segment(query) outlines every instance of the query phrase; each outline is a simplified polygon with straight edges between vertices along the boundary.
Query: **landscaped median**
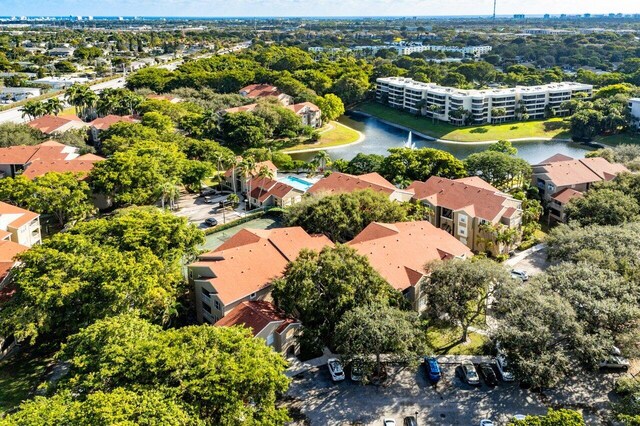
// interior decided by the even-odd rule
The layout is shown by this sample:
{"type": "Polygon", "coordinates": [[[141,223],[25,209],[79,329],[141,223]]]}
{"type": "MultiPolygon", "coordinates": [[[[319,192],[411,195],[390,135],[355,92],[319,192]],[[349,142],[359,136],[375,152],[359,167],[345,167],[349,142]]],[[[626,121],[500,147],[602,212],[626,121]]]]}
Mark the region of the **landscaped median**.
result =
{"type": "Polygon", "coordinates": [[[317,151],[327,149],[348,145],[360,142],[364,139],[364,135],[358,131],[349,126],[353,120],[343,117],[339,120],[342,122],[331,121],[325,128],[320,130],[320,139],[315,142],[303,143],[284,149],[283,152],[288,153],[293,153],[317,151]]]}
{"type": "Polygon", "coordinates": [[[568,124],[560,118],[553,118],[546,120],[514,122],[492,125],[458,127],[422,116],[418,116],[374,102],[367,102],[357,106],[354,111],[364,113],[384,121],[392,125],[396,125],[415,132],[425,136],[445,141],[460,142],[491,142],[499,140],[536,139],[544,140],[549,139],[570,139],[568,124]]]}

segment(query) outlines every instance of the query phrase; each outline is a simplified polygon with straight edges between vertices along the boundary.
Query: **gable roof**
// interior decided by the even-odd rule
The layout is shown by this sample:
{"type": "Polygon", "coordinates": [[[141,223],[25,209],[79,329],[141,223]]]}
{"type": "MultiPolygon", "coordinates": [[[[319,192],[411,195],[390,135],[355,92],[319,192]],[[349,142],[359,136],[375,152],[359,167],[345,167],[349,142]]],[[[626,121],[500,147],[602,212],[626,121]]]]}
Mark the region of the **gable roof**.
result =
{"type": "Polygon", "coordinates": [[[93,127],[99,130],[106,130],[112,125],[120,122],[135,123],[138,121],[133,118],[134,117],[129,115],[127,116],[123,116],[110,114],[106,116],[97,118],[91,122],[89,124],[93,127]]]}
{"type": "Polygon", "coordinates": [[[575,160],[571,157],[563,154],[558,153],[540,162],[539,164],[547,164],[555,162],[566,161],[568,161],[575,160]]]}
{"type": "Polygon", "coordinates": [[[493,187],[479,178],[473,179],[466,178],[461,180],[454,180],[433,176],[425,182],[415,181],[408,187],[415,191],[414,198],[421,201],[426,201],[433,206],[443,207],[455,211],[463,211],[469,215],[493,222],[504,216],[509,217],[516,212],[521,203],[493,187]],[[515,211],[508,211],[511,207],[515,211]],[[479,184],[478,180],[484,182],[479,184]]]}
{"type": "Polygon", "coordinates": [[[50,134],[73,127],[80,128],[88,125],[75,116],[64,116],[44,115],[26,123],[31,127],[41,131],[43,133],[50,134]]]}
{"type": "Polygon", "coordinates": [[[575,198],[579,198],[583,196],[583,193],[570,188],[566,188],[561,191],[553,195],[551,198],[555,200],[561,204],[567,204],[571,199],[575,198]]]}
{"type": "Polygon", "coordinates": [[[38,161],[71,160],[78,157],[77,148],[64,145],[55,141],[49,140],[36,145],[28,146],[13,146],[0,148],[0,164],[5,164],[26,165],[34,161],[38,161]]]}
{"type": "Polygon", "coordinates": [[[35,161],[30,164],[23,173],[22,175],[30,179],[42,176],[50,172],[65,173],[69,172],[70,173],[78,174],[80,179],[85,179],[96,163],[105,159],[93,154],[87,154],[71,160],[35,161]]]}
{"type": "Polygon", "coordinates": [[[337,172],[333,172],[328,176],[320,180],[310,187],[308,192],[312,194],[329,193],[345,193],[360,190],[370,189],[377,192],[381,192],[389,195],[398,189],[376,172],[358,176],[337,172]]]}
{"type": "Polygon", "coordinates": [[[240,94],[247,97],[252,98],[258,98],[272,96],[278,96],[282,94],[275,86],[267,84],[253,84],[245,87],[240,90],[240,94]]]}
{"type": "Polygon", "coordinates": [[[319,107],[314,104],[310,102],[302,102],[304,103],[299,103],[291,105],[285,107],[293,111],[294,113],[299,114],[303,112],[307,108],[311,111],[315,112],[319,112],[320,111],[319,107]]]}
{"type": "Polygon", "coordinates": [[[257,103],[251,103],[253,104],[244,105],[236,107],[228,108],[224,110],[222,110],[226,113],[227,113],[249,112],[255,110],[258,105],[257,103]]]}
{"type": "Polygon", "coordinates": [[[348,244],[355,249],[362,255],[366,256],[374,269],[396,289],[402,291],[416,285],[424,275],[424,265],[431,261],[449,259],[457,257],[471,258],[473,254],[469,248],[445,231],[437,228],[427,221],[405,222],[392,224],[372,223],[368,226],[348,244]]]}
{"type": "Polygon", "coordinates": [[[214,324],[217,326],[225,326],[227,327],[241,325],[251,329],[254,337],[260,333],[265,327],[274,322],[282,323],[277,331],[282,331],[286,326],[297,322],[296,320],[288,316],[274,305],[266,301],[246,301],[241,303],[227,315],[214,324]]]}
{"type": "Polygon", "coordinates": [[[303,192],[287,184],[265,177],[266,178],[253,178],[250,183],[251,190],[250,197],[262,202],[266,201],[272,196],[282,199],[283,198],[290,193],[295,191],[302,196],[303,192]]]}
{"type": "Polygon", "coordinates": [[[18,228],[31,221],[38,218],[41,215],[30,211],[4,202],[0,202],[0,229],[5,230],[8,228],[18,228]]]}
{"type": "Polygon", "coordinates": [[[541,164],[534,166],[534,175],[544,175],[548,181],[550,181],[558,187],[584,184],[613,179],[618,174],[629,170],[621,164],[609,163],[606,159],[599,157],[595,157],[575,160],[557,161],[541,164]]]}
{"type": "Polygon", "coordinates": [[[281,277],[287,264],[296,259],[300,251],[305,248],[318,251],[324,247],[334,245],[326,236],[312,236],[308,234],[300,227],[292,227],[267,230],[243,229],[216,249],[200,256],[199,260],[189,266],[209,268],[215,278],[201,278],[211,283],[220,299],[225,305],[246,297],[269,286],[274,279],[281,277]]]}

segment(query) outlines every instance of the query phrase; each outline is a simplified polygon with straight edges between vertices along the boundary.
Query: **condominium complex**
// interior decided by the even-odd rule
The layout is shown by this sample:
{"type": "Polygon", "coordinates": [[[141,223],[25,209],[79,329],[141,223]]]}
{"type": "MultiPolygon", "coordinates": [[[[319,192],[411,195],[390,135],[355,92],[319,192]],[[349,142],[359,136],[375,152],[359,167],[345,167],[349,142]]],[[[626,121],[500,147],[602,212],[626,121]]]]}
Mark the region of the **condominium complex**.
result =
{"type": "Polygon", "coordinates": [[[629,101],[629,107],[632,120],[632,125],[639,129],[640,129],[640,98],[631,98],[629,101]]]}
{"type": "Polygon", "coordinates": [[[592,95],[593,86],[574,82],[565,82],[534,86],[518,86],[514,88],[496,89],[466,90],[415,81],[409,78],[399,77],[377,78],[376,100],[395,108],[403,109],[415,114],[423,114],[455,125],[491,123],[513,120],[526,114],[530,119],[541,119],[551,112],[557,115],[563,115],[568,112],[561,107],[563,103],[571,99],[578,93],[583,93],[588,97],[592,95]]]}

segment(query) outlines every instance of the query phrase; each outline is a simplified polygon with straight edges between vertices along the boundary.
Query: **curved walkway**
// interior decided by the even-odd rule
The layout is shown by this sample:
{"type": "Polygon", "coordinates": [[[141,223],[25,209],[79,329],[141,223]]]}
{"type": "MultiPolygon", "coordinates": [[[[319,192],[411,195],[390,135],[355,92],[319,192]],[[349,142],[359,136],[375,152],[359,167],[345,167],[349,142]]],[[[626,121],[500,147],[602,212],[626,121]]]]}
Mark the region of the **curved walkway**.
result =
{"type": "MultiPolygon", "coordinates": [[[[361,132],[357,130],[338,122],[332,122],[336,125],[344,127],[354,131],[358,133],[359,137],[356,141],[348,143],[324,147],[319,146],[296,150],[284,150],[281,152],[288,154],[295,154],[312,152],[323,151],[329,151],[329,150],[342,148],[361,143],[365,140],[365,135],[361,132]]],[[[325,133],[334,129],[333,124],[329,124],[330,128],[325,129],[319,133],[325,133]]]]}
{"type": "MultiPolygon", "coordinates": [[[[492,140],[469,142],[456,141],[445,139],[436,138],[425,134],[408,127],[382,119],[374,115],[359,111],[355,111],[357,113],[367,117],[373,118],[387,125],[409,132],[409,131],[420,137],[428,140],[446,144],[467,145],[487,145],[499,142],[499,140],[492,140]]],[[[528,137],[524,138],[504,139],[512,142],[543,141],[572,142],[572,139],[543,137],[528,137]]]]}

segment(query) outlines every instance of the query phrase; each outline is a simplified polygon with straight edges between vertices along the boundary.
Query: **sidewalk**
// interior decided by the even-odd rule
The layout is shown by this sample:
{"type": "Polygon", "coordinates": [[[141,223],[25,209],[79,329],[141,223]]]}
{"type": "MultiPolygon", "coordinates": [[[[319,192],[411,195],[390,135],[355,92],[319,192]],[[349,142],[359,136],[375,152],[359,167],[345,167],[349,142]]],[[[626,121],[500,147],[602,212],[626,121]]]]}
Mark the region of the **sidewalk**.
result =
{"type": "Polygon", "coordinates": [[[322,356],[317,358],[305,361],[304,362],[300,361],[295,357],[288,358],[289,366],[285,373],[286,376],[291,378],[292,377],[305,372],[311,369],[323,366],[327,364],[329,358],[340,357],[332,353],[326,348],[325,348],[322,356]]]}
{"type": "Polygon", "coordinates": [[[524,259],[530,255],[546,248],[546,244],[542,243],[534,246],[517,254],[505,262],[505,265],[509,266],[513,266],[517,264],[524,259]]]}

